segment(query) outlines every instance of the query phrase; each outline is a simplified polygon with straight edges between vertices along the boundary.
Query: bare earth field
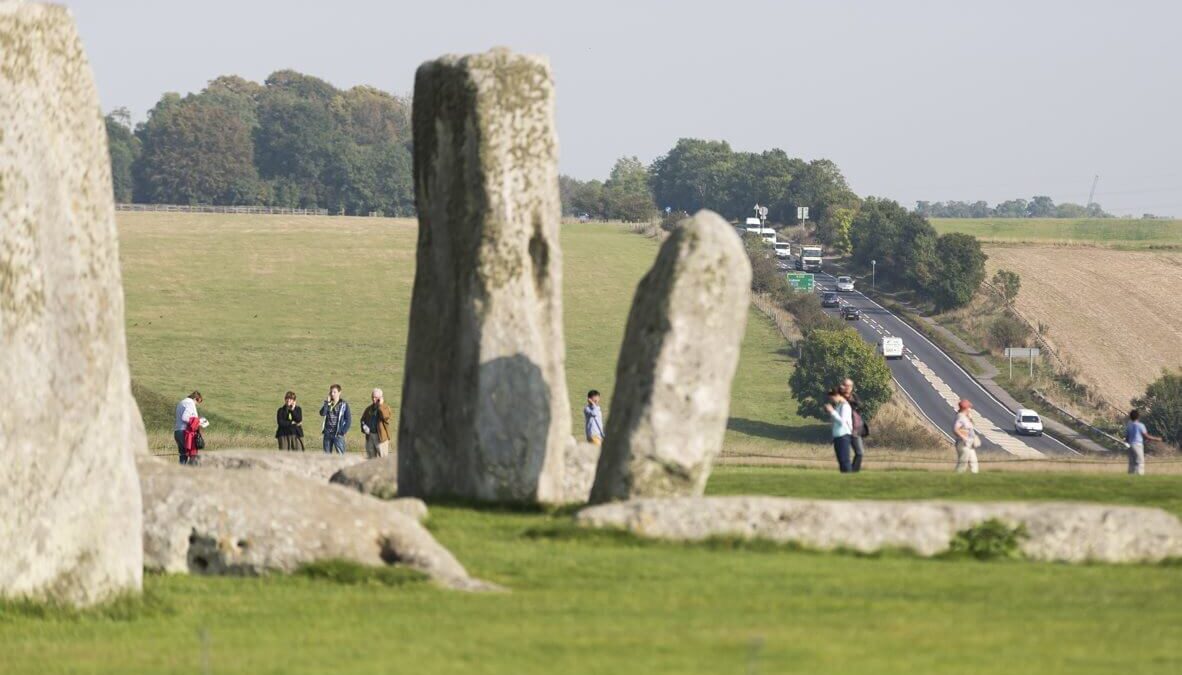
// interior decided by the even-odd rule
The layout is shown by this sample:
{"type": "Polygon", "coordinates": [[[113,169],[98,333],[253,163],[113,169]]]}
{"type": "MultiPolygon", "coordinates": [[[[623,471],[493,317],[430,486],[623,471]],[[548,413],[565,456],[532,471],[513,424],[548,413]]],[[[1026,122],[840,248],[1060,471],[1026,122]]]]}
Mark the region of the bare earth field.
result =
{"type": "Polygon", "coordinates": [[[1182,367],[1182,252],[1127,251],[1104,248],[1028,245],[1024,246],[986,246],[988,275],[1003,267],[1021,275],[1021,289],[1016,305],[1030,320],[1050,326],[1047,337],[1068,363],[1080,369],[1079,378],[1115,406],[1123,408],[1166,368],[1182,367]]]}

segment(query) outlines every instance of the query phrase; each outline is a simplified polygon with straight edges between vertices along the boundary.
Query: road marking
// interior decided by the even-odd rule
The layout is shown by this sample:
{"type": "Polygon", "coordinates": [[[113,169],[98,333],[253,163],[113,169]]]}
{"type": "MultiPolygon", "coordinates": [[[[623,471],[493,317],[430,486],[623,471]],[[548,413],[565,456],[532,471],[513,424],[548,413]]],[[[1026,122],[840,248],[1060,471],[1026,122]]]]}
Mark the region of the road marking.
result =
{"type": "MultiPolygon", "coordinates": [[[[892,316],[918,337],[928,344],[958,370],[982,392],[1004,410],[1012,414],[1017,414],[984,387],[953,359],[924,335],[875,301],[859,291],[854,292],[876,307],[882,310],[884,314],[892,316]]],[[[1044,437],[1053,441],[1071,453],[1077,455],[1082,454],[1050,434],[1044,434],[1044,437]]],[[[1007,435],[1008,440],[1017,440],[1007,435]]],[[[998,427],[990,423],[994,428],[998,427]]],[[[1031,448],[1035,452],[1039,452],[1031,448]]]]}

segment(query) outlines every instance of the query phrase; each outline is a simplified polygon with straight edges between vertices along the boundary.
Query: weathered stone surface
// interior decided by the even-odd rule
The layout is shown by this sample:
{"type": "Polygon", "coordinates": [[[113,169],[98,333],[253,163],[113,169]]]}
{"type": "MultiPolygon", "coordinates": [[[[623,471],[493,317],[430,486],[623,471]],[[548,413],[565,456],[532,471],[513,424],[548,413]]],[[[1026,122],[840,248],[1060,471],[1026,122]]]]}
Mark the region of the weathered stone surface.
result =
{"type": "Polygon", "coordinates": [[[401,564],[423,572],[443,586],[475,591],[494,587],[469,577],[461,564],[416,521],[425,510],[420,500],[382,501],[328,484],[281,472],[253,469],[214,471],[171,465],[147,457],[138,463],[144,498],[143,552],[145,569],[176,573],[248,575],[293,571],[303,564],[320,560],[343,559],[369,565],[401,564]]]}
{"type": "Polygon", "coordinates": [[[560,502],[564,451],[572,427],[564,372],[557,169],[553,82],[545,60],[496,50],[483,54],[445,57],[423,64],[417,71],[413,107],[415,184],[420,226],[398,441],[398,493],[422,497],[445,496],[500,502],[560,502]]]}
{"type": "Polygon", "coordinates": [[[701,211],[674,230],[661,247],[656,261],[637,288],[620,352],[602,454],[599,460],[590,500],[595,503],[646,496],[702,495],[715,456],[720,452],[728,416],[731,381],[736,369],[748,311],[751,270],[744,248],[733,227],[713,212],[701,211]]]}
{"type": "Polygon", "coordinates": [[[563,482],[562,486],[564,503],[581,504],[588,501],[600,452],[600,446],[571,437],[570,442],[564,455],[564,465],[563,482]]]}
{"type": "Polygon", "coordinates": [[[201,453],[201,469],[241,469],[252,468],[281,472],[321,481],[327,481],[341,469],[365,462],[364,454],[327,454],[318,450],[314,452],[286,452],[275,450],[222,450],[201,453]]]}
{"type": "Polygon", "coordinates": [[[926,557],[947,551],[954,535],[993,517],[1013,525],[1024,524],[1030,537],[1021,544],[1021,551],[1030,559],[1077,563],[1090,561],[1111,563],[1154,562],[1182,555],[1182,522],[1162,509],[1079,503],[1033,502],[980,503],[929,501],[837,501],[737,496],[733,497],[645,499],[588,507],[575,516],[578,524],[589,527],[625,529],[643,537],[683,541],[697,541],[720,536],[770,540],[824,550],[843,548],[867,553],[889,548],[908,549],[926,557]]]}
{"type": "Polygon", "coordinates": [[[0,453],[0,596],[26,596],[84,605],[142,587],[141,498],[135,472],[134,454],[148,452],[142,421],[131,394],[124,330],[124,305],[105,129],[90,68],[68,11],[60,7],[0,1],[0,453]]]}
{"type": "Polygon", "coordinates": [[[330,482],[382,499],[394,499],[397,494],[397,456],[396,454],[367,460],[342,468],[331,476],[330,482]]]}

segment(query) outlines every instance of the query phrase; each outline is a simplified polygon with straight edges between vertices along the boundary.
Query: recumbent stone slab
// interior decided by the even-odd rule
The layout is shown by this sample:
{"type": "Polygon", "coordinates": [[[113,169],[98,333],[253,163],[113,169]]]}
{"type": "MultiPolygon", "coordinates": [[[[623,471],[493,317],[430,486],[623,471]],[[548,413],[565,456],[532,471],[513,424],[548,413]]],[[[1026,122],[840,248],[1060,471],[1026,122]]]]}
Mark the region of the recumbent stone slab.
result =
{"type": "Polygon", "coordinates": [[[734,228],[713,212],[703,210],[679,225],[662,244],[656,262],[637,287],[620,351],[605,438],[591,494],[592,503],[646,496],[702,495],[714,458],[721,450],[728,417],[731,383],[737,366],[748,313],[751,276],[750,263],[734,228]]]}
{"type": "Polygon", "coordinates": [[[142,578],[141,497],[134,464],[135,453],[148,453],[143,423],[131,393],[124,328],[124,307],[106,132],[91,72],[71,17],[63,7],[0,1],[0,453],[0,596],[40,598],[78,605],[93,604],[123,592],[140,590],[142,578]]]}
{"type": "Polygon", "coordinates": [[[560,210],[552,76],[544,59],[495,50],[484,54],[445,57],[421,65],[416,76],[413,109],[415,187],[420,224],[398,441],[398,493],[422,497],[446,496],[495,502],[554,502],[562,500],[563,453],[572,429],[564,370],[559,233],[560,210]]]}

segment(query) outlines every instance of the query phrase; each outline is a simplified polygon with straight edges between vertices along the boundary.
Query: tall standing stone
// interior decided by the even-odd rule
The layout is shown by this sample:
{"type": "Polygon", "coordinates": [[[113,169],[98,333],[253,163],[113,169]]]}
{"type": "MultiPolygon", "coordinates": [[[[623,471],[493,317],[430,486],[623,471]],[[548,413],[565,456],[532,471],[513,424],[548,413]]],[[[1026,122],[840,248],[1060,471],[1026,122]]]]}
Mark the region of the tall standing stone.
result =
{"type": "Polygon", "coordinates": [[[720,452],[727,423],[731,383],[736,369],[748,312],[751,270],[744,248],[733,227],[713,212],[701,211],[677,227],[661,247],[656,262],[637,287],[620,352],[602,454],[599,459],[591,495],[592,503],[643,497],[702,494],[715,457],[720,452]]]}
{"type": "Polygon", "coordinates": [[[43,598],[84,606],[141,586],[143,550],[141,496],[133,455],[147,452],[143,423],[131,394],[124,330],[124,309],[109,157],[104,125],[90,69],[69,13],[64,8],[19,2],[0,2],[0,596],[43,598]]]}
{"type": "Polygon", "coordinates": [[[415,184],[420,226],[398,443],[398,495],[425,497],[445,496],[499,502],[552,502],[562,500],[563,453],[572,429],[564,370],[559,235],[560,203],[558,189],[553,80],[544,59],[495,50],[484,54],[445,57],[421,65],[416,76],[413,110],[415,184]]]}

